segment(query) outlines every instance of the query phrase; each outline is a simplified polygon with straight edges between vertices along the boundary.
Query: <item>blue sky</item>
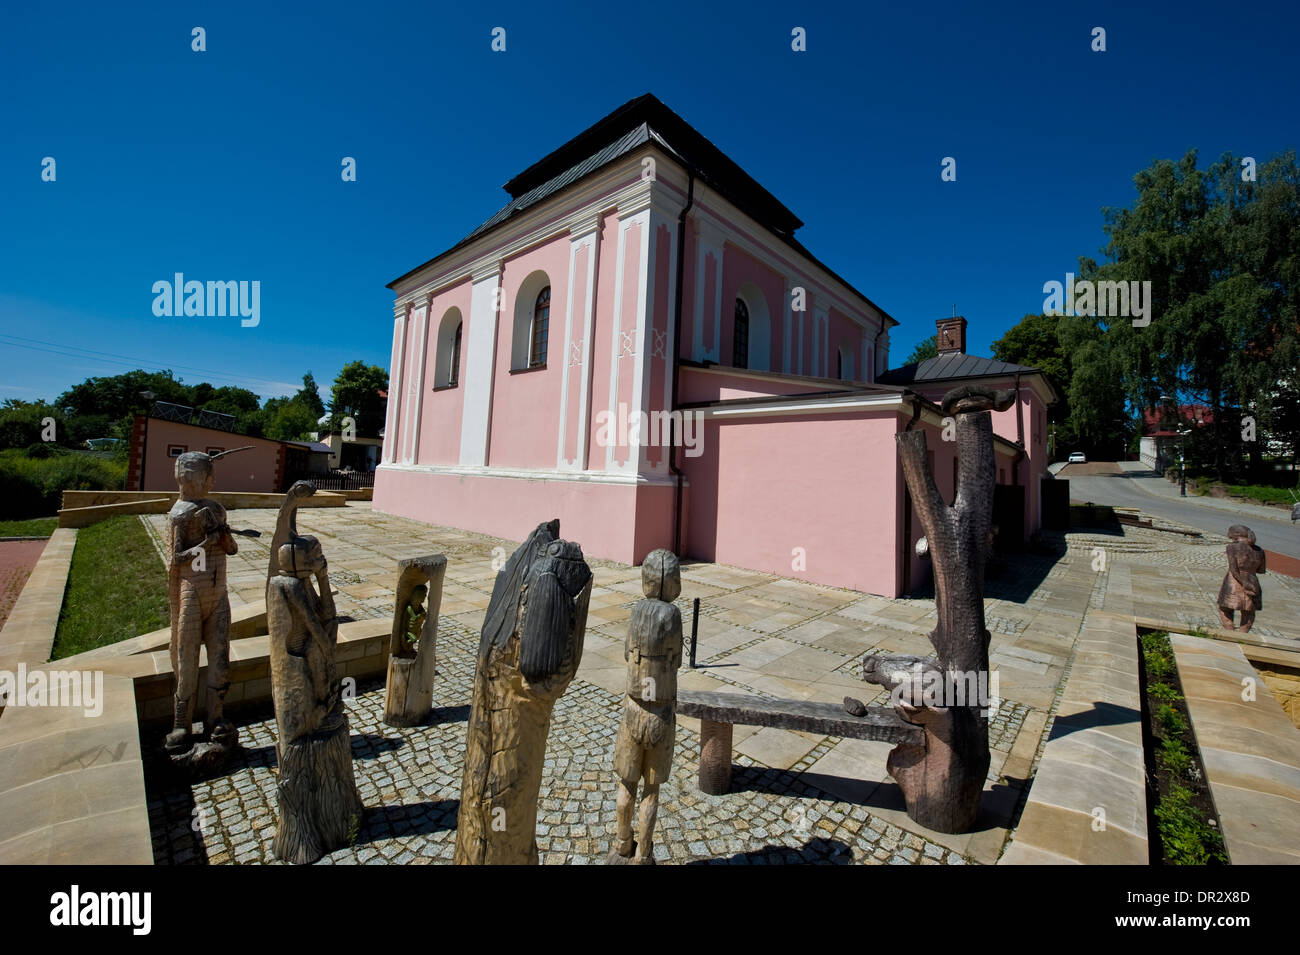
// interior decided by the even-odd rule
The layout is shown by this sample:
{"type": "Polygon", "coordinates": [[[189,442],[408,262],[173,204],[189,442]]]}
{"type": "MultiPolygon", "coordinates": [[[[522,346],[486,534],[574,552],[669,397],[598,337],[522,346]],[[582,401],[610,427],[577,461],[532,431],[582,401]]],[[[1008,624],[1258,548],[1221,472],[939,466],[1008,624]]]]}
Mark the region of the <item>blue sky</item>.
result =
{"type": "Polygon", "coordinates": [[[384,284],[453,244],[506,202],[500,184],[628,99],[650,90],[719,146],[807,223],[797,236],[819,257],[898,319],[891,363],[896,364],[955,307],[970,320],[969,350],[980,354],[1024,314],[1042,309],[1042,284],[1074,270],[1078,255],[1099,256],[1104,207],[1133,201],[1132,175],[1153,161],[1197,148],[1205,165],[1227,150],[1263,159],[1297,144],[1296,5],[1174,3],[1144,11],[1125,4],[1023,5],[1022,9],[937,4],[808,8],[805,4],[645,5],[316,3],[295,5],[182,3],[9,5],[0,19],[0,398],[51,398],[86,376],[171,367],[184,381],[240,384],[266,396],[291,392],[309,368],[324,387],[350,359],[389,364],[392,296],[384,284]],[[261,281],[261,324],[245,329],[236,318],[155,317],[151,286],[177,272],[193,279],[261,281]],[[794,26],[807,28],[807,53],[789,49],[794,26]],[[357,159],[357,182],[339,178],[343,156],[357,159]],[[957,159],[957,182],[939,179],[944,156],[957,159]],[[1089,49],[1095,25],[1107,29],[1107,52],[1089,49]],[[193,26],[206,28],[207,52],[191,51],[193,26]],[[506,28],[506,53],[489,49],[496,25],[506,28]],[[56,158],[57,181],[41,182],[41,161],[56,158]]]}

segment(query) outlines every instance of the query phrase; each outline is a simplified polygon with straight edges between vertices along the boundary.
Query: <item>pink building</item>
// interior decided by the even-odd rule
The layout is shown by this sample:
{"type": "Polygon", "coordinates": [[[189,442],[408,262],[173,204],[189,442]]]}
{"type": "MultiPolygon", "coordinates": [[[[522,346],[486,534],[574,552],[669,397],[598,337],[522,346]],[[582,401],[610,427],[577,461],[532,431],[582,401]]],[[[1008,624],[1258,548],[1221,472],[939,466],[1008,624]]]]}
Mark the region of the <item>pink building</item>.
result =
{"type": "MultiPolygon", "coordinates": [[[[1055,396],[1041,373],[964,355],[964,339],[938,360],[955,373],[946,379],[925,363],[887,373],[891,316],[812,255],[793,236],[801,221],[721,151],[651,95],[630,101],[505,184],[512,201],[460,243],[391,283],[396,300],[387,425],[373,501],[378,510],[517,540],[551,516],[589,555],[636,563],[657,546],[690,556],[893,597],[919,582],[927,567],[910,556],[918,533],[897,461],[894,434],[912,427],[928,431],[939,489],[952,495],[952,443],[941,440],[943,418],[933,400],[953,385],[976,380],[1021,388],[1017,408],[997,416],[999,480],[1011,489],[999,501],[1019,537],[1038,527],[1038,480],[1046,474],[1045,409],[1055,396]]],[[[965,319],[940,324],[964,336],[965,319]]]]}

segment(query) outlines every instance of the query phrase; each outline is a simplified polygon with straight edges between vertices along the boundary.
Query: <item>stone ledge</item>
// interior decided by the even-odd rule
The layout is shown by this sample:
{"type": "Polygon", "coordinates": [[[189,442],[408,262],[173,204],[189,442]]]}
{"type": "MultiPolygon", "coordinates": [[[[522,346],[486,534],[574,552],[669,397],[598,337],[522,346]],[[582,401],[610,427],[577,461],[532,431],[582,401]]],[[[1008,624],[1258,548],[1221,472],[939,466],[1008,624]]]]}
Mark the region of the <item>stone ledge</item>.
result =
{"type": "MultiPolygon", "coordinates": [[[[133,647],[115,656],[69,658],[32,669],[80,670],[104,674],[103,711],[96,717],[77,707],[8,706],[0,725],[0,864],[152,864],[154,860],[141,754],[141,735],[148,745],[161,744],[162,731],[171,719],[173,680],[168,651],[133,647]]],[[[232,643],[231,688],[227,697],[227,711],[263,710],[272,705],[268,635],[248,636],[232,643]]],[[[385,620],[360,620],[340,625],[338,646],[349,658],[339,674],[360,679],[386,674],[389,625],[385,620]]],[[[148,645],[169,632],[159,631],[134,639],[148,645]]],[[[206,654],[201,651],[199,683],[205,683],[206,654]]],[[[246,619],[258,618],[254,608],[246,619]]]]}
{"type": "Polygon", "coordinates": [[[1136,628],[1130,615],[1093,610],[1088,613],[1076,645],[1076,655],[1018,827],[998,864],[1149,864],[1147,813],[1136,628]],[[1096,809],[1104,810],[1104,828],[1094,828],[1100,824],[1096,809]]]}
{"type": "Polygon", "coordinates": [[[0,670],[16,671],[19,662],[34,666],[48,662],[52,650],[76,541],[76,530],[58,528],[54,531],[28,579],[0,633],[0,670]]]}
{"type": "Polygon", "coordinates": [[[1171,640],[1193,729],[1232,864],[1300,864],[1300,734],[1238,644],[1172,634],[1171,640]],[[1243,701],[1243,680],[1253,680],[1255,700],[1243,701]]]}

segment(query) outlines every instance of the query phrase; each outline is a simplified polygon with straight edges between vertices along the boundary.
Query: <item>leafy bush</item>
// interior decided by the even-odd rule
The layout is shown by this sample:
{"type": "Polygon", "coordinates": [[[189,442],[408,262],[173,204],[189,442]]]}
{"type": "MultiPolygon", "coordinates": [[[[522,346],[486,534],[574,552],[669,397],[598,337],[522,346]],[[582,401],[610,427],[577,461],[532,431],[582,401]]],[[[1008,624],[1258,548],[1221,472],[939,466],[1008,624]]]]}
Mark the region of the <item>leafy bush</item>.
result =
{"type": "Polygon", "coordinates": [[[1168,794],[1161,798],[1154,811],[1166,857],[1170,863],[1177,865],[1203,865],[1213,862],[1228,862],[1220,833],[1201,818],[1197,810],[1192,804],[1193,793],[1184,787],[1175,785],[1168,794]]]}
{"type": "Polygon", "coordinates": [[[1152,697],[1162,703],[1169,704],[1182,700],[1181,694],[1175,689],[1166,683],[1162,682],[1156,682],[1148,686],[1148,691],[1152,697]]]}
{"type": "Polygon", "coordinates": [[[1168,737],[1162,741],[1161,748],[1157,755],[1160,765],[1171,775],[1180,777],[1186,774],[1192,765],[1191,755],[1181,740],[1174,737],[1168,737]]]}
{"type": "Polygon", "coordinates": [[[0,519],[22,519],[54,515],[61,506],[61,495],[64,490],[100,490],[121,489],[126,471],[125,463],[87,453],[58,451],[45,458],[33,458],[23,451],[13,449],[0,452],[0,484],[6,491],[0,498],[0,519]]]}
{"type": "Polygon", "coordinates": [[[1157,717],[1165,734],[1173,737],[1180,736],[1187,730],[1187,724],[1181,713],[1167,703],[1161,703],[1157,710],[1157,717]]]}

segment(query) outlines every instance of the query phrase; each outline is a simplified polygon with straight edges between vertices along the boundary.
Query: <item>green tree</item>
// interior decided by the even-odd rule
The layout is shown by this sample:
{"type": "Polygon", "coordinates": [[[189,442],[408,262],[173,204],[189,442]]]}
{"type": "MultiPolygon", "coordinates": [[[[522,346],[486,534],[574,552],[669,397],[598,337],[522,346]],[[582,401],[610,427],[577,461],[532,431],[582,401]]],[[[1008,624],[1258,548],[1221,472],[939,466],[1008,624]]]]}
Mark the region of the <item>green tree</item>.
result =
{"type": "Polygon", "coordinates": [[[61,411],[44,401],[28,402],[17,399],[6,399],[0,409],[0,449],[13,448],[25,448],[43,441],[44,420],[52,417],[55,421],[56,442],[63,444],[70,444],[65,418],[61,411]]]}
{"type": "Polygon", "coordinates": [[[311,411],[317,420],[325,415],[325,406],[319,394],[318,386],[309,370],[303,377],[303,387],[294,398],[311,411]]]}
{"type": "Polygon", "coordinates": [[[287,441],[296,440],[308,440],[310,433],[316,430],[317,419],[312,413],[311,409],[295,398],[275,398],[269,399],[263,409],[262,426],[264,436],[273,440],[287,441]]]}
{"type": "Polygon", "coordinates": [[[908,365],[918,363],[927,359],[937,357],[938,353],[936,339],[932,336],[923,340],[917,344],[903,364],[908,365]]]}
{"type": "Polygon", "coordinates": [[[1070,390],[1073,372],[1070,354],[1062,345],[1059,334],[1060,318],[1042,314],[1027,314],[999,339],[992,343],[992,357],[998,360],[1035,368],[1047,375],[1056,389],[1060,399],[1048,410],[1048,420],[1053,426],[1056,455],[1062,457],[1080,445],[1080,438],[1071,423],[1070,390]]]}
{"type": "Polygon", "coordinates": [[[1243,449],[1259,459],[1261,444],[1243,447],[1240,418],[1247,412],[1256,418],[1260,437],[1295,447],[1294,418],[1290,416],[1300,356],[1300,171],[1293,151],[1260,165],[1255,182],[1242,182],[1242,161],[1228,154],[1207,169],[1199,169],[1195,150],[1178,160],[1159,160],[1135,176],[1138,197],[1130,208],[1105,208],[1106,263],[1080,259],[1080,279],[1151,283],[1150,325],[1135,328],[1129,317],[1063,317],[1060,336],[1072,359],[1071,419],[1085,436],[1093,436],[1112,413],[1116,389],[1133,410],[1157,404],[1162,394],[1175,397],[1180,404],[1201,403],[1212,409],[1214,425],[1189,446],[1190,465],[1207,467],[1222,479],[1241,466],[1243,449]]]}
{"type": "Polygon", "coordinates": [[[332,428],[340,428],[345,417],[353,417],[358,436],[375,437],[384,424],[387,400],[383,395],[388,389],[388,373],[378,366],[367,365],[359,360],[344,365],[334,381],[330,408],[332,428]]]}

